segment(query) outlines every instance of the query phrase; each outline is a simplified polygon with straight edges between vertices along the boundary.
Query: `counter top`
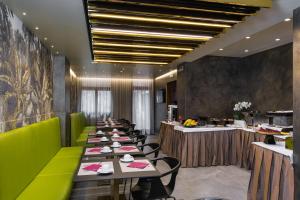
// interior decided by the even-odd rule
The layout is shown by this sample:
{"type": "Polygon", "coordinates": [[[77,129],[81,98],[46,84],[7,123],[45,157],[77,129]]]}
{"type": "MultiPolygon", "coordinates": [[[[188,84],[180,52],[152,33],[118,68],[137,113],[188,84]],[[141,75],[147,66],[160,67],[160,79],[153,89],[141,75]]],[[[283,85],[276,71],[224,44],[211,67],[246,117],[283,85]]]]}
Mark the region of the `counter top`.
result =
{"type": "MultiPolygon", "coordinates": [[[[231,127],[201,127],[189,128],[183,127],[180,123],[175,121],[171,122],[162,121],[162,123],[168,124],[174,126],[174,130],[180,131],[186,133],[191,133],[208,132],[226,131],[235,130],[242,130],[250,132],[256,132],[254,129],[250,128],[231,127]]],[[[274,137],[284,140],[287,138],[285,137],[289,137],[292,135],[274,135],[274,137]]]]}

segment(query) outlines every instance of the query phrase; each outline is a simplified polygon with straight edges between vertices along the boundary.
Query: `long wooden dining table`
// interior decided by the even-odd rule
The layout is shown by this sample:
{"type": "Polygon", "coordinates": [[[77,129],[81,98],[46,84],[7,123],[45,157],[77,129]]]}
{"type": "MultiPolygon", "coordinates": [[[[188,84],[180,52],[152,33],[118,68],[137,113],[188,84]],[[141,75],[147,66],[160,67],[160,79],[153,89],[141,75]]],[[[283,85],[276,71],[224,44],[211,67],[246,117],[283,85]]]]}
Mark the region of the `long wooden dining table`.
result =
{"type": "MultiPolygon", "coordinates": [[[[80,182],[97,181],[102,181],[109,180],[111,183],[111,199],[118,200],[120,196],[119,187],[122,179],[140,178],[153,177],[159,177],[161,174],[148,158],[145,157],[143,151],[136,146],[137,145],[131,144],[132,140],[124,142],[120,141],[121,147],[115,148],[112,148],[112,152],[101,152],[104,146],[112,147],[113,141],[117,138],[113,138],[111,132],[105,132],[104,135],[98,136],[93,133],[90,134],[86,142],[87,146],[83,150],[81,161],[74,175],[73,182],[76,183],[80,182]],[[130,154],[132,156],[139,156],[134,158],[134,162],[138,162],[147,163],[147,166],[143,169],[136,168],[127,166],[130,164],[122,161],[120,158],[126,154],[130,154]],[[106,164],[110,165],[114,172],[107,174],[100,174],[95,170],[87,170],[84,168],[93,165],[103,165],[106,164]],[[91,139],[101,139],[102,136],[106,136],[108,138],[108,142],[103,142],[99,141],[91,142],[90,143],[91,139]],[[126,147],[128,149],[122,148],[122,147],[126,147]],[[92,146],[89,144],[95,144],[92,146]],[[129,150],[128,147],[131,147],[129,150]]],[[[120,138],[129,136],[125,136],[119,132],[120,138]]]]}
{"type": "MultiPolygon", "coordinates": [[[[266,200],[264,199],[292,200],[294,192],[293,173],[293,167],[289,157],[257,145],[257,143],[267,145],[263,143],[265,136],[251,129],[242,129],[227,127],[203,128],[184,128],[173,123],[161,122],[159,137],[161,148],[163,153],[177,158],[182,161],[182,167],[190,168],[191,167],[204,167],[224,165],[234,165],[251,170],[251,177],[248,192],[248,200],[266,200]]],[[[284,141],[284,137],[277,136],[276,140],[280,142],[284,141]]],[[[268,145],[272,148],[278,148],[278,145],[268,145]]]]}

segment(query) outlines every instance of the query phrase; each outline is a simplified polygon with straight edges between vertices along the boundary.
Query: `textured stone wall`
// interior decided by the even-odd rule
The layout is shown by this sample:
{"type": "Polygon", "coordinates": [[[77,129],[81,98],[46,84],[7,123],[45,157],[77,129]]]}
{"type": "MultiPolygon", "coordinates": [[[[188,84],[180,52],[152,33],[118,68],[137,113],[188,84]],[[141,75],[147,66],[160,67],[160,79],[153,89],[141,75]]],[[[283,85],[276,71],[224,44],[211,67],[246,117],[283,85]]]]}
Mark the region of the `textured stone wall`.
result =
{"type": "Polygon", "coordinates": [[[253,104],[253,108],[264,112],[270,110],[281,110],[292,109],[292,44],[286,45],[243,58],[220,57],[214,56],[207,56],[191,63],[183,63],[183,69],[178,74],[178,94],[179,114],[185,117],[201,116],[220,117],[231,117],[233,105],[238,101],[251,101],[253,104]]]}
{"type": "Polygon", "coordinates": [[[0,2],[0,132],[3,132],[46,119],[52,116],[53,108],[52,103],[53,99],[52,90],[52,64],[53,60],[51,52],[46,48],[34,34],[30,32],[17,16],[12,13],[6,5],[0,2]]]}

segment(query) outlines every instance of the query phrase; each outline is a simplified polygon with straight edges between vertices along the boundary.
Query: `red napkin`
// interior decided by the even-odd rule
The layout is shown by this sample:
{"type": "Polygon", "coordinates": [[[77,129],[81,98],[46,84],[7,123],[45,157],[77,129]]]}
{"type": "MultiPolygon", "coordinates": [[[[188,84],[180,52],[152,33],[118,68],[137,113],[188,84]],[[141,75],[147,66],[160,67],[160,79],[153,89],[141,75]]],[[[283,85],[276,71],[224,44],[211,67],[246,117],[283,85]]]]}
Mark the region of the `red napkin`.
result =
{"type": "Polygon", "coordinates": [[[99,147],[97,148],[93,148],[88,150],[88,152],[99,152],[103,149],[99,147]]]}
{"type": "Polygon", "coordinates": [[[127,167],[134,168],[143,169],[149,165],[149,163],[141,162],[133,162],[128,165],[127,166],[127,167]]]}
{"type": "Polygon", "coordinates": [[[131,140],[127,137],[119,137],[121,138],[115,138],[114,140],[118,141],[122,141],[131,140]]]}
{"type": "Polygon", "coordinates": [[[100,139],[98,138],[90,138],[89,141],[100,141],[100,139]]]}
{"type": "Polygon", "coordinates": [[[84,170],[97,172],[97,170],[103,165],[99,164],[93,164],[89,165],[83,168],[84,170]]]}
{"type": "Polygon", "coordinates": [[[121,149],[119,150],[128,151],[134,150],[137,148],[130,146],[123,146],[119,148],[121,149]]]}

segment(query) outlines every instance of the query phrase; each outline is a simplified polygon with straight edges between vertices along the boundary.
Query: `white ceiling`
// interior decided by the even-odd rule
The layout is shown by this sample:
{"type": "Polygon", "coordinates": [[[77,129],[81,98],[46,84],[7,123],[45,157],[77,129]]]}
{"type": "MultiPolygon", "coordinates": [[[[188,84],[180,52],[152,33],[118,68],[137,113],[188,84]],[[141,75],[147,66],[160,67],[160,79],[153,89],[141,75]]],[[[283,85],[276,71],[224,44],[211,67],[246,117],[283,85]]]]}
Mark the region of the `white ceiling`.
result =
{"type": "Polygon", "coordinates": [[[191,52],[176,60],[168,66],[127,65],[103,64],[92,64],[88,37],[82,0],[1,0],[7,4],[20,19],[41,39],[47,36],[48,40],[44,43],[50,48],[53,43],[54,47],[53,52],[58,51],[68,57],[75,73],[85,76],[132,76],[136,78],[143,77],[152,77],[165,72],[175,67],[182,62],[195,60],[206,55],[239,56],[244,56],[242,50],[246,48],[249,49],[249,54],[271,48],[277,45],[287,43],[292,40],[291,25],[287,23],[280,23],[286,18],[292,16],[292,10],[300,6],[300,0],[273,0],[273,7],[270,9],[263,9],[256,15],[247,18],[245,22],[237,25],[232,29],[205,44],[191,52]],[[277,37],[276,32],[282,40],[274,45],[274,39],[277,37]],[[251,40],[247,41],[243,38],[248,35],[252,35],[251,40]],[[217,51],[220,47],[225,49],[221,52],[217,51]],[[22,12],[27,12],[26,16],[22,16],[22,12]],[[34,29],[36,26],[40,27],[38,31],[34,29]]]}
{"type": "Polygon", "coordinates": [[[284,21],[269,28],[257,33],[250,35],[250,39],[246,39],[245,37],[241,40],[235,43],[228,46],[224,46],[220,49],[224,49],[222,51],[218,50],[212,53],[211,55],[219,56],[240,57],[245,57],[262,51],[289,43],[291,43],[293,38],[293,30],[292,21],[284,22],[284,21]],[[275,39],[281,39],[278,41],[275,39]],[[246,49],[249,52],[245,52],[246,49]]]}

